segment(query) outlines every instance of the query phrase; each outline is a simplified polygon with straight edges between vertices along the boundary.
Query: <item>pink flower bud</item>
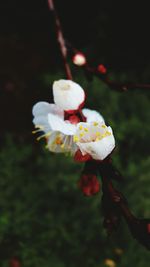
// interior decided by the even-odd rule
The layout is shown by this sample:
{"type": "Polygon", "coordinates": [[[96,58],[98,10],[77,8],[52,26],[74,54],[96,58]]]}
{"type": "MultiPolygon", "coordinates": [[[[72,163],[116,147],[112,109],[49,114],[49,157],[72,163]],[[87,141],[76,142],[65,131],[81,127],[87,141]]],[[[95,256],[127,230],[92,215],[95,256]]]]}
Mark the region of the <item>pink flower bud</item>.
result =
{"type": "Polygon", "coordinates": [[[72,60],[74,64],[78,66],[82,66],[86,64],[86,58],[84,54],[80,52],[79,52],[75,54],[72,60]]]}

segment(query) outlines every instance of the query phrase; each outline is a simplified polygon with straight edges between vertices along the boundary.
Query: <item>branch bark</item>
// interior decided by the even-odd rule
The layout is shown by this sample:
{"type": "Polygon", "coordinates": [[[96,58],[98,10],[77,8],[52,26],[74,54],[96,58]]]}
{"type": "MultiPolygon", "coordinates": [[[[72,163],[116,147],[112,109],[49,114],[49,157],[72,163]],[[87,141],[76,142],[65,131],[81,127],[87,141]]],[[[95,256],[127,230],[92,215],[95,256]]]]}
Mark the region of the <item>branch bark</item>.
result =
{"type": "Polygon", "coordinates": [[[56,32],[57,41],[59,45],[62,57],[64,63],[64,67],[67,79],[72,80],[72,74],[68,63],[67,62],[67,50],[64,37],[63,34],[62,28],[61,25],[60,20],[55,7],[54,2],[53,0],[48,0],[48,5],[49,9],[53,14],[55,22],[56,32]]]}

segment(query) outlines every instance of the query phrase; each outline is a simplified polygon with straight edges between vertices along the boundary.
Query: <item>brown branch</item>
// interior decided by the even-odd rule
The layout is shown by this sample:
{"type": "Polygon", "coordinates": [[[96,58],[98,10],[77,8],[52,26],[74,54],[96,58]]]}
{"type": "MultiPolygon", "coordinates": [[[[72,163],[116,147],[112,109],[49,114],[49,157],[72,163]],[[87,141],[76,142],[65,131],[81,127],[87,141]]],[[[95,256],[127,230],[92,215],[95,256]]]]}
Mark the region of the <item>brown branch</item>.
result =
{"type": "Polygon", "coordinates": [[[134,217],[134,216],[130,210],[128,206],[127,200],[125,198],[119,191],[115,189],[112,183],[106,176],[102,175],[103,187],[103,193],[105,194],[106,190],[107,192],[107,193],[110,197],[111,201],[119,207],[122,213],[122,214],[127,221],[128,223],[128,221],[133,219],[134,217]]]}
{"type": "Polygon", "coordinates": [[[98,71],[98,69],[92,68],[87,64],[83,66],[83,69],[90,74],[91,74],[99,78],[100,79],[112,89],[117,91],[124,92],[129,91],[127,90],[142,89],[150,89],[150,84],[145,84],[135,83],[127,82],[125,83],[113,81],[110,80],[107,74],[103,74],[98,71]]]}
{"type": "MultiPolygon", "coordinates": [[[[135,83],[129,82],[123,82],[111,81],[108,76],[107,71],[107,70],[103,64],[101,64],[106,71],[105,73],[101,72],[100,71],[98,68],[91,67],[87,62],[86,64],[82,66],[82,67],[87,75],[88,78],[90,79],[94,76],[98,77],[101,80],[112,89],[121,92],[125,92],[129,90],[142,89],[150,89],[150,84],[135,83]]],[[[71,42],[66,41],[67,46],[71,54],[74,55],[80,53],[84,54],[83,53],[74,47],[69,43],[71,42]]]]}
{"type": "Polygon", "coordinates": [[[49,9],[53,14],[55,22],[56,31],[57,41],[59,45],[62,57],[64,63],[64,67],[66,74],[67,79],[72,80],[72,76],[70,68],[68,63],[67,62],[67,50],[64,37],[63,34],[61,24],[55,7],[54,2],[53,0],[48,0],[48,5],[49,9]]]}
{"type": "Polygon", "coordinates": [[[102,179],[102,188],[103,192],[102,203],[105,220],[104,218],[104,225],[108,232],[109,233],[110,233],[115,229],[117,229],[121,218],[123,216],[127,224],[132,235],[138,242],[144,246],[149,250],[150,250],[150,219],[140,219],[136,218],[129,208],[128,203],[126,199],[121,192],[118,191],[113,185],[111,179],[111,170],[112,166],[110,162],[108,163],[103,163],[98,166],[102,179]]]}

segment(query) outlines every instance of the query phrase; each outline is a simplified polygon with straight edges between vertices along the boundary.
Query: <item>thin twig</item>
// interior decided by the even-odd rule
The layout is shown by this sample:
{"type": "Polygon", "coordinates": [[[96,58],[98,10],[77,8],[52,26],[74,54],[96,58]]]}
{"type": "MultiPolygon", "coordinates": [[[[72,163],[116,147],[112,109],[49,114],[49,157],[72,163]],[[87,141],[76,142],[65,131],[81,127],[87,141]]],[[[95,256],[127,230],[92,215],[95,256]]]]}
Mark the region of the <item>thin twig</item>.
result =
{"type": "Polygon", "coordinates": [[[117,91],[124,92],[129,91],[127,90],[144,89],[150,89],[150,84],[145,84],[135,83],[127,82],[123,83],[121,82],[111,81],[108,76],[109,75],[103,74],[101,74],[97,69],[90,67],[86,64],[86,65],[82,67],[89,73],[95,75],[93,76],[97,76],[100,79],[112,89],[117,91]]]}
{"type": "Polygon", "coordinates": [[[48,0],[48,5],[49,9],[53,14],[55,22],[56,30],[57,39],[60,49],[64,64],[64,66],[66,74],[67,79],[72,80],[72,76],[70,68],[68,63],[67,62],[67,50],[64,37],[63,34],[61,24],[55,7],[54,2],[53,0],[48,0]]]}
{"type": "MultiPolygon", "coordinates": [[[[129,82],[123,82],[111,81],[108,76],[108,69],[106,73],[102,73],[96,68],[92,67],[87,63],[82,66],[82,67],[89,76],[95,76],[99,78],[101,80],[106,84],[112,89],[121,92],[125,92],[129,90],[142,89],[150,89],[150,84],[135,83],[129,82]]],[[[80,53],[84,54],[76,48],[72,46],[72,45],[70,42],[66,41],[66,42],[68,49],[71,53],[73,55],[80,53]]],[[[102,63],[102,65],[106,70],[105,66],[104,67],[102,63]]]]}

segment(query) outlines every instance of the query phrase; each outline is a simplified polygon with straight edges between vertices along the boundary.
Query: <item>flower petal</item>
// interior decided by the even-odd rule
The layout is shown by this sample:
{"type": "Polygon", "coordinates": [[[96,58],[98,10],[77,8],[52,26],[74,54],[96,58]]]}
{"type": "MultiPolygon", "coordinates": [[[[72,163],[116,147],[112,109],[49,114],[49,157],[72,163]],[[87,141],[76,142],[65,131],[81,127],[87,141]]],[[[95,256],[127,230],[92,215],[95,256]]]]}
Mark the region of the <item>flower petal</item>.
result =
{"type": "Polygon", "coordinates": [[[77,110],[82,103],[83,103],[85,99],[85,95],[84,91],[80,85],[70,80],[66,80],[60,79],[62,80],[55,81],[53,84],[53,91],[54,101],[56,104],[57,105],[64,110],[77,110]]]}
{"type": "Polygon", "coordinates": [[[102,160],[104,159],[111,153],[115,146],[115,141],[112,131],[111,127],[108,127],[109,132],[111,132],[112,134],[98,141],[86,143],[77,143],[77,144],[81,151],[83,155],[88,154],[90,154],[91,155],[93,159],[98,160],[102,160]]]}
{"type": "Polygon", "coordinates": [[[51,131],[51,128],[48,122],[48,116],[36,116],[33,120],[33,122],[35,126],[36,127],[42,129],[40,130],[46,133],[51,131]]]}
{"type": "Polygon", "coordinates": [[[32,112],[33,116],[43,116],[48,114],[49,113],[55,114],[56,115],[62,118],[63,120],[64,116],[64,111],[56,105],[54,104],[50,104],[47,102],[42,101],[37,103],[33,106],[32,112]]]}
{"type": "Polygon", "coordinates": [[[88,123],[96,121],[99,122],[103,122],[104,123],[105,122],[104,119],[101,114],[94,110],[88,109],[86,108],[82,110],[84,116],[87,118],[87,122],[90,122],[88,123]]]}
{"type": "Polygon", "coordinates": [[[76,130],[76,126],[72,124],[67,121],[63,121],[62,119],[57,116],[52,114],[48,114],[48,119],[49,125],[50,125],[52,130],[54,131],[58,131],[64,134],[69,135],[74,135],[74,134],[76,130]]]}
{"type": "Polygon", "coordinates": [[[73,139],[72,136],[67,136],[59,132],[54,131],[48,139],[47,148],[52,152],[59,153],[63,153],[70,152],[73,156],[77,148],[76,144],[73,143],[73,139]]]}

